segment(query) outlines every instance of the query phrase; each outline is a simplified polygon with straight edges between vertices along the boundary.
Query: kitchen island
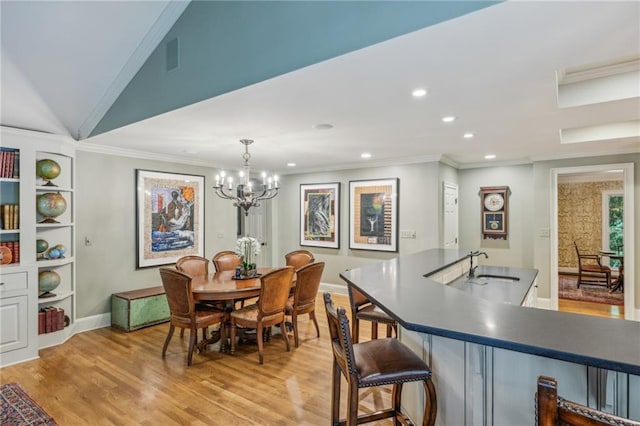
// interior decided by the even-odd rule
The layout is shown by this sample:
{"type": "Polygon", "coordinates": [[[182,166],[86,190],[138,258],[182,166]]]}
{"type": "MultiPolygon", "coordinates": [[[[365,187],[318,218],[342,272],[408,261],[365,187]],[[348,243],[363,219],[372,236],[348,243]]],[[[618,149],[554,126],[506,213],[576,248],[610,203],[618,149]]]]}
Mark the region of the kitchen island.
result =
{"type": "MultiPolygon", "coordinates": [[[[536,271],[531,269],[481,266],[475,270],[475,276],[485,275],[518,276],[520,280],[509,282],[488,282],[484,285],[469,283],[465,276],[469,268],[469,250],[434,249],[373,264],[341,273],[343,279],[358,289],[399,322],[400,339],[422,357],[433,370],[439,405],[437,424],[534,424],[534,398],[537,376],[544,375],[558,378],[561,396],[625,417],[640,419],[640,398],[640,323],[544,310],[520,306],[535,287],[536,271]]],[[[409,416],[418,422],[421,400],[418,390],[410,391],[408,387],[402,405],[409,416]]]]}

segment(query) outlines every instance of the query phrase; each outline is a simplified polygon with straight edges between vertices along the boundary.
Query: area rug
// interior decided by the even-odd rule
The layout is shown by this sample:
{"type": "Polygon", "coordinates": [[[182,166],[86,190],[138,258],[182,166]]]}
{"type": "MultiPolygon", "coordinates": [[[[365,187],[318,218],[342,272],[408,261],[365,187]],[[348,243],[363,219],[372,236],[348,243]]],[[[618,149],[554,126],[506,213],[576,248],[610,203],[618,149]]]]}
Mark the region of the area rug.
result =
{"type": "Polygon", "coordinates": [[[8,383],[0,386],[0,401],[1,403],[0,426],[7,426],[57,425],[53,418],[48,415],[26,392],[19,383],[8,383]]]}
{"type": "Polygon", "coordinates": [[[559,275],[558,280],[558,285],[559,291],[558,298],[565,299],[592,302],[624,306],[624,296],[622,292],[618,291],[614,293],[610,293],[606,287],[602,286],[581,284],[580,288],[577,288],[577,276],[571,275],[559,275]]]}

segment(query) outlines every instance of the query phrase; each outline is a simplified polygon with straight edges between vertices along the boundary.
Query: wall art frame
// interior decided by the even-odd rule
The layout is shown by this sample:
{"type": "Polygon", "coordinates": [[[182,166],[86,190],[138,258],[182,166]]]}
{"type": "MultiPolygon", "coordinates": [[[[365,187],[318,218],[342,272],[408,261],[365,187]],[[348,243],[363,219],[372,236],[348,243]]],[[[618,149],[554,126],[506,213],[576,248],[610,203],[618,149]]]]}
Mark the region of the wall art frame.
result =
{"type": "Polygon", "coordinates": [[[332,248],[340,248],[340,182],[333,182],[331,183],[305,184],[300,184],[300,246],[306,246],[332,248]]]}
{"type": "Polygon", "coordinates": [[[204,256],[204,176],[136,169],[136,225],[137,269],[173,264],[182,256],[191,255],[204,256]]]}
{"type": "Polygon", "coordinates": [[[349,182],[349,249],[355,249],[394,252],[398,252],[398,231],[399,179],[394,177],[389,179],[361,180],[349,182]]]}

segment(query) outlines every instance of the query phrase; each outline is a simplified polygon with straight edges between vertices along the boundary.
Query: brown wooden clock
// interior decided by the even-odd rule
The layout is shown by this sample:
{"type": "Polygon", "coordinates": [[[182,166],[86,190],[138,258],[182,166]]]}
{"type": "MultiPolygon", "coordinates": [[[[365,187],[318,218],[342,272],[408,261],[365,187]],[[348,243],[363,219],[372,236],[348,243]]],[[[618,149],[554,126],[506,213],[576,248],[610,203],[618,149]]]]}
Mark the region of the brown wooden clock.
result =
{"type": "Polygon", "coordinates": [[[502,239],[507,239],[508,209],[509,186],[500,186],[498,187],[480,187],[481,209],[481,225],[483,238],[502,239]]]}

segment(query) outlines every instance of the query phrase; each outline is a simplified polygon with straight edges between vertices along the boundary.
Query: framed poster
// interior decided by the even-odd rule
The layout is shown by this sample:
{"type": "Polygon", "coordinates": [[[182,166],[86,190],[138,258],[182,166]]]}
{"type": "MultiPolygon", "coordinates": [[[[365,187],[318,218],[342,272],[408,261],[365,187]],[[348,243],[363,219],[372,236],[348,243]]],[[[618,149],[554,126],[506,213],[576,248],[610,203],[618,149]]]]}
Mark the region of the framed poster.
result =
{"type": "Polygon", "coordinates": [[[136,268],[150,267],[175,263],[178,258],[187,255],[204,256],[204,176],[178,174],[137,169],[136,173],[137,259],[136,268]]]}
{"type": "Polygon", "coordinates": [[[340,183],[315,184],[300,184],[300,246],[309,246],[335,248],[339,248],[339,228],[340,194],[340,183]]]}
{"type": "Polygon", "coordinates": [[[397,240],[398,234],[397,230],[398,216],[398,178],[358,181],[350,181],[349,211],[350,215],[349,248],[358,249],[397,252],[397,240]]]}

